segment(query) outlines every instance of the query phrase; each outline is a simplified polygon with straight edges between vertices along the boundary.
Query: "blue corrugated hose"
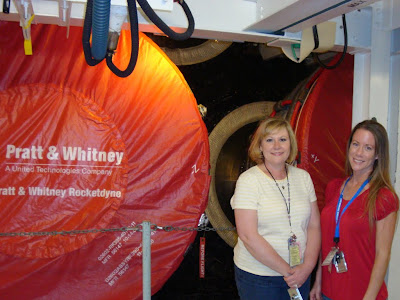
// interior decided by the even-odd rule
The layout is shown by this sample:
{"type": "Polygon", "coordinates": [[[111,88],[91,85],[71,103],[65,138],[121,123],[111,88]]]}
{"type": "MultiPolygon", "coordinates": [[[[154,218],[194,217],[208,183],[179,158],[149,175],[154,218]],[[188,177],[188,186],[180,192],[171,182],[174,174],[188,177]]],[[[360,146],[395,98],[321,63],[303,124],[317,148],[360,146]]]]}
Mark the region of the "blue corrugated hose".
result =
{"type": "Polygon", "coordinates": [[[92,28],[92,45],[91,52],[94,59],[101,60],[105,58],[107,49],[107,45],[109,26],[110,10],[111,0],[94,0],[93,3],[92,28]]]}

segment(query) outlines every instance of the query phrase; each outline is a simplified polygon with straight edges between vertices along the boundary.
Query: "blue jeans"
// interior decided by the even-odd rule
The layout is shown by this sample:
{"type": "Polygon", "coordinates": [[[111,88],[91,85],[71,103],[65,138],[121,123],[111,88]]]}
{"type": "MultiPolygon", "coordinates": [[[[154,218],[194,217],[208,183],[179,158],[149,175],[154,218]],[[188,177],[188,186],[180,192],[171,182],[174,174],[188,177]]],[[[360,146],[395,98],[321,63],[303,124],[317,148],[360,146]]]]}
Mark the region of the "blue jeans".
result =
{"type": "MultiPolygon", "coordinates": [[[[244,271],[240,269],[235,265],[235,278],[238,291],[241,300],[281,300],[290,299],[288,292],[289,287],[287,285],[282,276],[263,276],[257,275],[244,271]]],[[[310,276],[299,290],[302,296],[303,300],[307,300],[309,296],[310,286],[310,276]]]]}
{"type": "Polygon", "coordinates": [[[322,296],[323,300],[331,300],[331,299],[322,294],[322,296]]]}

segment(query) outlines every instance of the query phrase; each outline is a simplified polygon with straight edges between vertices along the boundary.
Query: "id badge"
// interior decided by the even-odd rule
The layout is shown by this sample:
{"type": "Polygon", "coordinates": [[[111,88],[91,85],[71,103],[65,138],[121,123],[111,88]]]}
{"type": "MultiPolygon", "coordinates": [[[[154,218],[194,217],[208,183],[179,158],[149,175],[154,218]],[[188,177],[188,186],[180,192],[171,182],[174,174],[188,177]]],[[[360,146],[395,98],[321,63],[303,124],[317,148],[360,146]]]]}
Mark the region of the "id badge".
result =
{"type": "Polygon", "coordinates": [[[288,288],[289,297],[290,295],[290,300],[303,300],[303,297],[302,299],[301,293],[300,293],[298,288],[290,288],[289,290],[288,288]]]}
{"type": "Polygon", "coordinates": [[[345,260],[345,257],[343,252],[339,250],[338,250],[335,255],[333,263],[335,266],[337,274],[338,273],[343,273],[348,271],[347,264],[345,260]]]}
{"type": "Polygon", "coordinates": [[[301,264],[301,259],[300,246],[298,242],[296,242],[296,238],[295,234],[288,239],[289,257],[289,263],[290,267],[293,267],[298,265],[301,264]]]}
{"type": "Polygon", "coordinates": [[[332,262],[333,264],[333,260],[336,254],[339,250],[337,247],[332,247],[330,251],[323,262],[322,261],[322,266],[329,266],[332,262]]]}

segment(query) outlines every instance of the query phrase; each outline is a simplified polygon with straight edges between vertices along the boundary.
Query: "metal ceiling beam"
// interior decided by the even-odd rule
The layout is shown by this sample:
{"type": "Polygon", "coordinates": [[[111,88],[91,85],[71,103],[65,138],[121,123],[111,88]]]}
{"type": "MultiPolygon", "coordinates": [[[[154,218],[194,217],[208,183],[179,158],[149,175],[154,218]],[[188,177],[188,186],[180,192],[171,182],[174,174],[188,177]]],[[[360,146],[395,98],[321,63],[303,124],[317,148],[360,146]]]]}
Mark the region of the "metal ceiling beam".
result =
{"type": "MultiPolygon", "coordinates": [[[[275,34],[270,34],[258,31],[250,28],[252,24],[257,24],[263,16],[259,12],[261,5],[265,7],[268,3],[278,5],[275,0],[260,0],[256,1],[242,0],[186,0],[195,20],[195,30],[193,34],[193,38],[210,39],[238,42],[245,42],[268,43],[287,33],[275,34]]],[[[35,14],[34,23],[57,24],[61,26],[83,26],[83,22],[86,0],[59,0],[55,1],[37,0],[32,0],[33,9],[35,14]]],[[[355,10],[348,14],[349,33],[349,49],[354,52],[363,51],[369,51],[370,41],[370,24],[371,20],[370,9],[364,9],[359,11],[355,10]]],[[[175,30],[182,31],[187,27],[186,17],[178,4],[173,4],[171,0],[150,0],[150,4],[165,23],[175,30]]],[[[139,12],[139,31],[162,34],[159,29],[139,12]]],[[[0,20],[20,21],[15,4],[25,0],[12,0],[9,14],[0,13],[0,20]]],[[[340,51],[343,45],[342,31],[337,29],[336,46],[335,51],[340,51]]],[[[281,8],[287,6],[287,1],[299,3],[305,0],[279,0],[282,4],[281,8]]],[[[113,0],[111,5],[126,6],[126,1],[120,0],[113,0]]],[[[262,19],[262,23],[268,28],[262,31],[268,31],[273,24],[267,22],[269,17],[262,19]]],[[[286,15],[291,17],[287,22],[280,25],[288,24],[293,21],[293,11],[288,11],[286,15]]],[[[325,6],[330,1],[312,0],[306,1],[318,3],[323,2],[325,6]]],[[[290,35],[296,39],[301,39],[301,32],[290,35]]],[[[279,17],[285,19],[285,10],[279,10],[279,17]]],[[[340,17],[333,20],[341,22],[340,17]]],[[[123,27],[129,28],[126,22],[123,27]]],[[[306,12],[302,11],[302,15],[306,15],[306,12]]],[[[321,21],[321,15],[317,20],[321,21]]],[[[318,9],[322,8],[320,3],[318,9]]],[[[341,24],[337,23],[339,29],[341,24]]]]}

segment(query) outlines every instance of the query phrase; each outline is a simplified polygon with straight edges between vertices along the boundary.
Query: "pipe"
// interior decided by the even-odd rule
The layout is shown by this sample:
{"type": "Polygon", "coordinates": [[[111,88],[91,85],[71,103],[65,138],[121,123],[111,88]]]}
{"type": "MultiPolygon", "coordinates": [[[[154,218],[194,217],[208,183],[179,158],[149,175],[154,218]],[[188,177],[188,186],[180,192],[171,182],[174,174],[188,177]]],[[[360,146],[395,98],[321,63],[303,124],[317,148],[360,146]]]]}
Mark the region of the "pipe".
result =
{"type": "Polygon", "coordinates": [[[150,237],[151,233],[151,229],[150,222],[145,220],[142,224],[143,229],[142,236],[142,246],[143,252],[142,259],[143,281],[143,300],[151,300],[151,241],[150,237]]]}
{"type": "Polygon", "coordinates": [[[107,50],[107,45],[109,25],[110,13],[110,8],[111,0],[94,0],[93,4],[92,25],[92,44],[91,53],[94,59],[101,60],[105,58],[107,50]]]}

